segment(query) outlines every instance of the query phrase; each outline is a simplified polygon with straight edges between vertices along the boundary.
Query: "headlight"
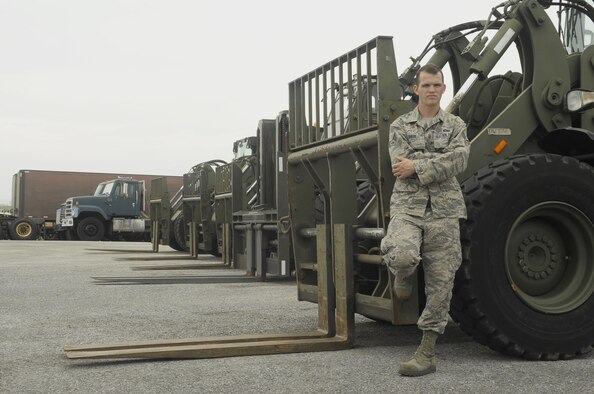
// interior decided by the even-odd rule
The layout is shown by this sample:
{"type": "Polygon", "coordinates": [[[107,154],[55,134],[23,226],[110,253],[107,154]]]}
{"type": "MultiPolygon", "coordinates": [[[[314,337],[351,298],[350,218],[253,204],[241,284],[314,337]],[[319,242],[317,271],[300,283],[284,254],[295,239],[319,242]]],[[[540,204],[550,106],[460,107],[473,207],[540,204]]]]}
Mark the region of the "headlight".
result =
{"type": "Polygon", "coordinates": [[[581,90],[574,90],[567,93],[565,100],[565,106],[566,110],[570,112],[574,112],[583,111],[594,107],[594,92],[581,90]]]}

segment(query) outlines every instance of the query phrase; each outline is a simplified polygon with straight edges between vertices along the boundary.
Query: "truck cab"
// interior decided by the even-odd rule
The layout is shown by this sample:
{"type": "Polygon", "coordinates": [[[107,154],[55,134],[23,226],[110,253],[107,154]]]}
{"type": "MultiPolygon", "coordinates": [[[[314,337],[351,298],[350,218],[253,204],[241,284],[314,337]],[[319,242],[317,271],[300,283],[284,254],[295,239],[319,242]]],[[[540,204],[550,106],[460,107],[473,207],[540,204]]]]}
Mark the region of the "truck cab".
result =
{"type": "Polygon", "coordinates": [[[58,231],[65,234],[66,238],[77,238],[81,240],[94,241],[101,240],[106,236],[111,239],[116,233],[147,233],[147,221],[145,197],[145,186],[144,181],[140,181],[129,178],[119,178],[100,183],[92,196],[80,196],[68,198],[57,211],[56,220],[58,231]]]}
{"type": "Polygon", "coordinates": [[[142,201],[140,198],[143,193],[141,186],[141,182],[130,179],[131,180],[113,180],[101,183],[98,185],[93,197],[105,198],[105,212],[107,216],[126,217],[134,217],[139,216],[142,208],[142,201]]]}

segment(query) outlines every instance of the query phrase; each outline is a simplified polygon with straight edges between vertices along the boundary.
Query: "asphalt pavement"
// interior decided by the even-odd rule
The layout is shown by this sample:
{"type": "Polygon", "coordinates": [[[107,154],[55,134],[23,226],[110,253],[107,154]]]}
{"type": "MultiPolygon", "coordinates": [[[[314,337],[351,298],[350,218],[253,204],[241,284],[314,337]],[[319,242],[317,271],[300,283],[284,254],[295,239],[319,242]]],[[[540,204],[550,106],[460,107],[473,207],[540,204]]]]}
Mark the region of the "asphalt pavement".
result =
{"type": "Polygon", "coordinates": [[[594,353],[573,360],[532,362],[501,355],[475,342],[451,322],[438,341],[438,364],[436,373],[421,378],[408,378],[397,375],[398,363],[412,355],[421,336],[415,326],[397,327],[356,316],[356,335],[354,348],[338,351],[194,360],[70,360],[65,357],[64,345],[156,339],[176,339],[212,336],[298,332],[315,330],[317,326],[317,305],[296,300],[296,285],[292,281],[270,282],[199,284],[116,285],[99,284],[91,277],[186,275],[238,275],[239,271],[224,269],[168,271],[132,271],[135,266],[157,264],[219,263],[220,259],[210,256],[201,256],[195,261],[164,246],[158,254],[151,253],[150,243],[42,241],[0,241],[0,393],[385,393],[578,393],[593,392],[594,353]]]}

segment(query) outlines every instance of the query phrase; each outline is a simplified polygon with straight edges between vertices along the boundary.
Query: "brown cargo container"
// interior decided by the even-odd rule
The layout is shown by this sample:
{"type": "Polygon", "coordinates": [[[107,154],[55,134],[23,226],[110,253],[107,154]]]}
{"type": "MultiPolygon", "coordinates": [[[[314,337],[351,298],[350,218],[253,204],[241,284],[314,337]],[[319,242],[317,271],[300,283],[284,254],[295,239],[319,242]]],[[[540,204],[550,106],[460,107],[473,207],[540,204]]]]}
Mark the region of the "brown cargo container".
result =
{"type": "MultiPolygon", "coordinates": [[[[70,197],[92,195],[99,183],[120,177],[129,177],[139,180],[144,180],[147,190],[147,196],[150,195],[150,186],[153,179],[166,176],[160,175],[108,173],[73,172],[59,171],[31,170],[21,170],[13,176],[13,187],[12,202],[13,214],[18,217],[42,218],[54,221],[56,211],[65,200],[70,197]]],[[[167,176],[168,189],[174,194],[183,184],[183,176],[167,176]]]]}
{"type": "Polygon", "coordinates": [[[145,194],[147,215],[151,181],[157,178],[166,177],[168,189],[174,194],[183,186],[183,176],[174,176],[139,174],[82,172],[35,170],[19,170],[19,172],[13,175],[12,186],[12,207],[13,215],[1,215],[0,220],[0,239],[10,238],[15,239],[33,239],[39,234],[43,236],[53,236],[53,230],[55,223],[57,209],[70,197],[88,196],[93,194],[99,183],[123,177],[136,179],[144,182],[147,189],[145,194]]]}

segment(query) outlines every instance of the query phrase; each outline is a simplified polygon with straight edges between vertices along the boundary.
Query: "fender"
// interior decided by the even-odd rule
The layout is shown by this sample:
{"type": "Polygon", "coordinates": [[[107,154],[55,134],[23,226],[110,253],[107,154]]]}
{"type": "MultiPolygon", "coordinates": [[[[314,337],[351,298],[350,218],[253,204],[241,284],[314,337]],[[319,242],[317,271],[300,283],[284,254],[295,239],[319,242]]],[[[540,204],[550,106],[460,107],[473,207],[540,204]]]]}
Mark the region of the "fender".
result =
{"type": "Polygon", "coordinates": [[[82,204],[74,207],[74,212],[73,217],[74,215],[75,220],[79,220],[80,217],[84,217],[88,215],[88,213],[95,213],[99,215],[105,221],[111,220],[111,217],[108,217],[104,210],[97,206],[93,205],[86,205],[82,204]]]}
{"type": "Polygon", "coordinates": [[[594,155],[594,132],[587,129],[572,127],[557,129],[552,131],[538,141],[538,146],[547,152],[567,156],[577,156],[577,158],[592,159],[594,155]]]}

